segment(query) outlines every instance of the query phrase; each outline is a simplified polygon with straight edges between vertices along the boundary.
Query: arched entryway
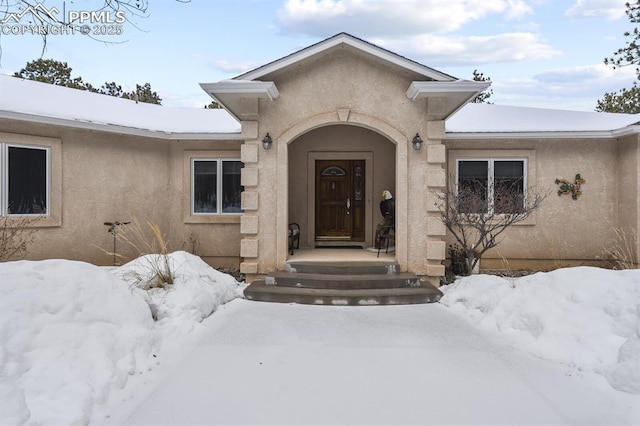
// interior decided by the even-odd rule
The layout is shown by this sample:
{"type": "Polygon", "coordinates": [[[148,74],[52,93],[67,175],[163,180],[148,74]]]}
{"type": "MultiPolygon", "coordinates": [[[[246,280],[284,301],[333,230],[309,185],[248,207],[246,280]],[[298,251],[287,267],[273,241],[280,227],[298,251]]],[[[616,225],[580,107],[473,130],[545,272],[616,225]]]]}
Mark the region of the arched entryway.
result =
{"type": "Polygon", "coordinates": [[[356,246],[369,247],[373,245],[375,226],[381,219],[378,204],[383,190],[389,190],[395,193],[396,183],[396,145],[383,135],[363,127],[344,124],[332,124],[313,129],[295,138],[288,146],[288,221],[300,224],[302,247],[311,248],[322,246],[356,246]]]}

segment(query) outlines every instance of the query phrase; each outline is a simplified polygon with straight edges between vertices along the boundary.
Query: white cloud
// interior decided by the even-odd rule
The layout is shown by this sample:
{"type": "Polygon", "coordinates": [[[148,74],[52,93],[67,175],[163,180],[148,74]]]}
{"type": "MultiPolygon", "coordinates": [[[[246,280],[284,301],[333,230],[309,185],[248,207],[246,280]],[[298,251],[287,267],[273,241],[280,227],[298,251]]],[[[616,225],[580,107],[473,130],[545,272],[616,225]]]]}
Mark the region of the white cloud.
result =
{"type": "Polygon", "coordinates": [[[570,7],[565,13],[565,16],[569,18],[584,18],[603,17],[609,20],[615,20],[624,17],[626,8],[625,4],[627,0],[576,0],[575,4],[570,7]]]}
{"type": "Polygon", "coordinates": [[[533,9],[523,0],[508,0],[509,7],[506,13],[506,19],[517,19],[522,18],[526,15],[533,13],[533,9]]]}
{"type": "Polygon", "coordinates": [[[540,107],[594,111],[597,101],[607,92],[616,92],[623,88],[630,88],[636,79],[635,69],[629,67],[614,69],[603,64],[596,64],[551,70],[531,76],[522,76],[511,78],[494,78],[492,86],[494,93],[491,100],[498,104],[507,104],[524,105],[540,107]]]}
{"type": "Polygon", "coordinates": [[[343,31],[348,31],[354,34],[365,37],[378,36],[394,36],[455,31],[470,22],[479,20],[490,15],[501,14],[507,19],[520,18],[533,12],[525,0],[288,0],[278,11],[278,22],[283,30],[315,36],[325,37],[343,31]]]}
{"type": "Polygon", "coordinates": [[[374,40],[373,42],[391,50],[416,59],[430,66],[470,65],[476,65],[488,63],[513,62],[519,61],[552,58],[562,53],[542,41],[537,35],[530,33],[505,33],[500,35],[487,36],[445,37],[430,35],[421,35],[399,40],[374,40]]]}
{"type": "Polygon", "coordinates": [[[263,64],[254,62],[235,62],[224,60],[219,60],[212,63],[214,69],[227,73],[237,74],[245,72],[255,68],[263,64]]]}

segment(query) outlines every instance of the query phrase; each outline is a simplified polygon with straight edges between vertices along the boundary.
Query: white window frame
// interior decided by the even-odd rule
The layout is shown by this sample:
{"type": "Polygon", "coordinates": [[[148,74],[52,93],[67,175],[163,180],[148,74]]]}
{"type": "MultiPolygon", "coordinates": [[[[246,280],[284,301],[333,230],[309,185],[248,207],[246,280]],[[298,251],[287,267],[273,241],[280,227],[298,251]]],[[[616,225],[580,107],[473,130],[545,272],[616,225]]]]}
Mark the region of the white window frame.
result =
{"type": "Polygon", "coordinates": [[[51,213],[51,175],[52,171],[51,162],[51,147],[39,145],[24,144],[9,142],[0,142],[0,217],[50,217],[51,213]],[[45,173],[46,177],[46,209],[44,214],[8,214],[9,180],[9,147],[43,150],[46,154],[46,169],[45,173]]]}
{"type": "MultiPolygon", "coordinates": [[[[456,159],[456,178],[455,182],[456,196],[458,192],[460,162],[467,161],[474,161],[478,162],[482,161],[486,161],[488,164],[487,172],[488,176],[487,212],[485,214],[490,215],[494,215],[494,183],[495,179],[494,166],[494,162],[507,161],[519,161],[523,163],[523,206],[526,206],[528,182],[528,158],[524,157],[461,157],[456,159]]],[[[508,213],[501,213],[507,215],[508,213]]]]}
{"type": "Polygon", "coordinates": [[[194,216],[238,216],[243,214],[243,212],[238,212],[226,213],[222,212],[223,192],[223,162],[241,162],[241,159],[237,158],[222,158],[200,157],[191,157],[190,166],[190,178],[191,182],[190,187],[190,214],[194,216]],[[216,195],[216,212],[195,212],[195,162],[215,162],[217,170],[216,195]]]}

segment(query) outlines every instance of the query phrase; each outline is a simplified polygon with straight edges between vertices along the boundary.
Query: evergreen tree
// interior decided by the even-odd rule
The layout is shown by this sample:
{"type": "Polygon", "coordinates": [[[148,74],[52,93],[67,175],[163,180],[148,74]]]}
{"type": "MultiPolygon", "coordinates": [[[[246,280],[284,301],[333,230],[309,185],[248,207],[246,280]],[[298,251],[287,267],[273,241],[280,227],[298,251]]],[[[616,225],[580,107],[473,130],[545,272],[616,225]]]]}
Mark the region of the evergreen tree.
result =
{"type": "Polygon", "coordinates": [[[153,91],[149,82],[142,85],[136,84],[136,90],[129,92],[125,92],[120,85],[114,82],[105,82],[101,87],[97,89],[89,83],[83,81],[82,77],[72,77],[72,68],[67,63],[51,59],[38,59],[27,63],[25,67],[18,72],[14,72],[14,77],[37,81],[81,90],[85,90],[111,96],[134,100],[140,102],[156,104],[160,105],[162,100],[157,92],[153,91]]]}
{"type": "MultiPolygon", "coordinates": [[[[598,100],[595,110],[602,112],[629,113],[640,113],[640,89],[635,81],[631,89],[624,88],[617,92],[605,93],[602,99],[598,100]]],[[[604,59],[605,65],[611,65],[614,69],[621,67],[635,65],[637,77],[640,79],[640,44],[640,31],[636,25],[632,31],[627,31],[623,34],[627,39],[625,46],[616,50],[612,56],[604,59]]],[[[640,0],[626,3],[626,14],[632,24],[636,24],[640,23],[640,0]]]]}
{"type": "Polygon", "coordinates": [[[221,109],[222,107],[220,104],[215,101],[211,101],[211,103],[207,105],[204,106],[205,109],[221,109]]]}
{"type": "Polygon", "coordinates": [[[123,97],[124,93],[122,87],[114,82],[109,83],[105,82],[98,90],[99,93],[111,96],[118,97],[123,97]]]}
{"type": "Polygon", "coordinates": [[[162,100],[157,93],[151,89],[150,83],[146,83],[142,86],[138,84],[136,86],[136,90],[122,95],[123,98],[134,100],[138,102],[148,103],[161,105],[162,100]]]}
{"type": "MultiPolygon", "coordinates": [[[[487,89],[483,91],[470,102],[475,103],[483,103],[492,104],[488,100],[493,93],[493,89],[487,89]]],[[[475,69],[473,72],[473,81],[486,82],[491,82],[490,77],[485,77],[484,74],[475,69]]]]}
{"type": "Polygon", "coordinates": [[[633,87],[629,89],[624,88],[617,92],[609,93],[605,93],[602,99],[598,100],[595,110],[599,112],[622,113],[630,113],[632,114],[640,112],[640,88],[635,81],[633,87]]]}
{"type": "Polygon", "coordinates": [[[66,62],[62,62],[51,59],[38,59],[27,63],[25,67],[18,72],[14,73],[14,77],[37,81],[57,85],[83,90],[87,90],[96,91],[90,84],[84,82],[81,77],[71,77],[72,69],[66,62]]]}

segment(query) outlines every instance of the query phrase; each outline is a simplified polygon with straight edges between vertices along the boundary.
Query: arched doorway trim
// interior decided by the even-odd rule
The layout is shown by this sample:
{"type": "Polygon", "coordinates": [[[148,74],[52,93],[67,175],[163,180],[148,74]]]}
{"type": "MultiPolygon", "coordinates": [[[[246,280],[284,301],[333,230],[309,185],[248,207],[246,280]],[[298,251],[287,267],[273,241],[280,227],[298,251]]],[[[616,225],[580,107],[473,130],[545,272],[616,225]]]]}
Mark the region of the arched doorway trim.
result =
{"type": "MultiPolygon", "coordinates": [[[[407,172],[408,138],[392,125],[375,117],[354,112],[344,113],[344,109],[336,112],[317,115],[302,121],[274,138],[278,154],[277,158],[277,199],[288,203],[289,191],[288,145],[302,135],[314,129],[325,126],[342,124],[358,126],[366,128],[382,135],[396,145],[396,237],[396,259],[402,269],[406,269],[408,258],[408,226],[406,213],[408,206],[408,179],[407,172]]],[[[276,227],[277,240],[276,247],[278,264],[283,266],[287,259],[288,247],[288,205],[287,206],[287,214],[278,215],[276,227]]]]}

